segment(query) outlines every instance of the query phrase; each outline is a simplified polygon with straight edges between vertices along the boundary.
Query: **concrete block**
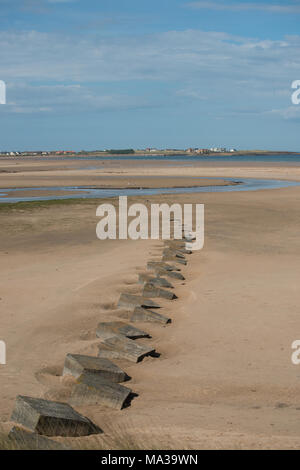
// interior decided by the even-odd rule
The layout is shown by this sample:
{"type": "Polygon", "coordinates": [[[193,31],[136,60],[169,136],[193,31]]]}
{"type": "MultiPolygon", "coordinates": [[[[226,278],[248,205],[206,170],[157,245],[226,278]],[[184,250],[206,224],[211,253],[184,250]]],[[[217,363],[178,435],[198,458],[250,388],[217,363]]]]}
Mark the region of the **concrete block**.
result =
{"type": "Polygon", "coordinates": [[[171,319],[154,311],[152,311],[148,309],[144,309],[140,307],[136,307],[130,319],[131,322],[148,322],[166,324],[171,322],[171,319]]]}
{"type": "Polygon", "coordinates": [[[180,271],[180,268],[179,268],[175,265],[170,264],[165,262],[159,261],[149,261],[147,264],[147,269],[151,270],[158,267],[167,271],[180,271]]]}
{"type": "Polygon", "coordinates": [[[158,287],[156,287],[149,283],[144,284],[143,292],[143,296],[147,297],[152,298],[160,297],[169,300],[173,300],[177,298],[175,294],[170,290],[163,289],[158,287]]]}
{"type": "Polygon", "coordinates": [[[185,248],[186,246],[186,241],[182,239],[177,239],[179,240],[173,239],[175,240],[164,240],[164,245],[167,246],[178,248],[185,248]]]}
{"type": "Polygon", "coordinates": [[[161,268],[157,267],[152,269],[154,270],[153,271],[156,275],[161,276],[165,276],[174,279],[181,280],[185,280],[184,276],[179,272],[177,271],[167,271],[161,268]]]}
{"type": "Polygon", "coordinates": [[[182,236],[183,240],[184,240],[188,243],[189,243],[196,240],[196,236],[191,234],[185,235],[184,230],[182,236]]]}
{"type": "Polygon", "coordinates": [[[120,368],[115,364],[109,360],[104,358],[95,357],[75,354],[67,354],[64,365],[63,376],[68,374],[73,376],[76,378],[80,377],[83,373],[88,372],[97,374],[106,379],[116,383],[123,382],[128,378],[127,374],[120,368]]]}
{"type": "Polygon", "coordinates": [[[157,276],[157,277],[142,273],[143,274],[139,274],[139,283],[141,284],[145,284],[143,283],[148,282],[154,285],[154,286],[166,288],[174,288],[174,287],[169,281],[162,277],[157,276]]]}
{"type": "Polygon", "coordinates": [[[166,249],[175,250],[173,251],[180,253],[178,254],[188,255],[193,253],[193,251],[189,249],[183,243],[183,247],[181,244],[175,245],[177,244],[171,244],[171,242],[169,241],[165,243],[165,245],[166,249]]]}
{"type": "Polygon", "coordinates": [[[99,357],[103,357],[111,359],[125,359],[135,363],[139,362],[146,356],[155,354],[155,349],[152,347],[139,344],[135,341],[127,338],[122,335],[115,335],[115,336],[102,340],[99,346],[99,357]]]}
{"type": "Polygon", "coordinates": [[[118,304],[119,307],[134,308],[138,306],[145,308],[160,308],[160,306],[154,302],[149,299],[145,298],[141,296],[131,294],[127,294],[123,293],[120,297],[118,304]]]}
{"type": "Polygon", "coordinates": [[[169,248],[165,248],[163,251],[163,255],[167,255],[174,256],[181,259],[185,259],[185,256],[178,250],[169,248]]]}
{"type": "Polygon", "coordinates": [[[185,255],[189,255],[193,254],[193,251],[189,249],[185,248],[180,249],[179,247],[178,251],[185,255]]]}
{"type": "Polygon", "coordinates": [[[178,257],[174,256],[170,254],[164,254],[162,258],[162,261],[167,261],[175,262],[180,264],[187,265],[187,261],[178,257]]]}
{"type": "Polygon", "coordinates": [[[136,339],[140,338],[149,337],[149,334],[141,330],[123,322],[119,321],[113,322],[103,322],[99,323],[96,332],[97,337],[103,339],[119,334],[123,335],[128,338],[132,339],[136,339]]]}
{"type": "MultiPolygon", "coordinates": [[[[185,280],[185,277],[179,272],[172,271],[174,272],[169,272],[165,274],[168,278],[169,277],[173,279],[181,280],[185,280]]],[[[160,273],[161,275],[164,273],[160,273]]]]}
{"type": "Polygon", "coordinates": [[[12,442],[13,450],[70,450],[72,449],[60,443],[54,441],[46,437],[40,435],[36,433],[30,432],[26,430],[19,427],[14,426],[10,431],[8,435],[9,440],[12,442]]]}
{"type": "Polygon", "coordinates": [[[50,401],[38,398],[33,398],[19,395],[16,399],[15,406],[11,417],[11,421],[18,423],[39,434],[50,436],[66,436],[75,437],[101,433],[102,431],[87,418],[76,412],[69,404],[50,401]]]}
{"type": "Polygon", "coordinates": [[[101,405],[120,410],[125,406],[132,392],[131,389],[119,384],[111,382],[96,374],[85,372],[77,379],[78,383],[73,388],[70,400],[70,404],[75,406],[90,405],[101,405]]]}

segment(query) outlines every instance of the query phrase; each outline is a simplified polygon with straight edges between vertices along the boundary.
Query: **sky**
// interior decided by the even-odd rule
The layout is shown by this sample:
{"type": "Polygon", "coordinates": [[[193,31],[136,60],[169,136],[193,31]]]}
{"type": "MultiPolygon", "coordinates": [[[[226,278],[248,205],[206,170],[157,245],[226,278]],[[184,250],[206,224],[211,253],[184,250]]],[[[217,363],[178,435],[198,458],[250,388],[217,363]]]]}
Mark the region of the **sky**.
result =
{"type": "Polygon", "coordinates": [[[163,0],[0,0],[0,80],[5,81],[7,90],[7,104],[0,104],[0,150],[66,150],[155,147],[159,148],[218,147],[300,151],[300,106],[292,103],[292,82],[300,79],[300,0],[274,1],[219,0],[209,1],[163,0]]]}

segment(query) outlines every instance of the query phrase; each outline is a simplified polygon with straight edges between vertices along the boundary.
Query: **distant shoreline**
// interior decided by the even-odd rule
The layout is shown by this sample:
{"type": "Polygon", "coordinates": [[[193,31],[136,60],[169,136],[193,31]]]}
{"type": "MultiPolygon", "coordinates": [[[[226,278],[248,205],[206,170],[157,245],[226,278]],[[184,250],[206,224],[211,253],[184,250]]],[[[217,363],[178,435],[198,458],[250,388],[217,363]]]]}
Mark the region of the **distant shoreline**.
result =
{"type": "Polygon", "coordinates": [[[205,159],[212,157],[222,157],[226,156],[230,157],[241,156],[239,157],[256,156],[276,156],[281,155],[296,156],[300,156],[300,152],[282,151],[264,151],[254,150],[230,152],[213,152],[206,154],[202,154],[194,152],[186,152],[182,150],[181,151],[167,152],[151,152],[120,153],[93,152],[66,154],[35,155],[34,153],[26,155],[10,155],[0,154],[0,159],[4,160],[6,159],[10,160],[17,159],[23,160],[28,158],[49,160],[53,158],[79,158],[101,157],[104,159],[113,157],[118,158],[122,157],[128,159],[138,157],[147,157],[150,159],[153,157],[170,157],[174,156],[179,157],[179,156],[186,157],[197,157],[205,159]]]}

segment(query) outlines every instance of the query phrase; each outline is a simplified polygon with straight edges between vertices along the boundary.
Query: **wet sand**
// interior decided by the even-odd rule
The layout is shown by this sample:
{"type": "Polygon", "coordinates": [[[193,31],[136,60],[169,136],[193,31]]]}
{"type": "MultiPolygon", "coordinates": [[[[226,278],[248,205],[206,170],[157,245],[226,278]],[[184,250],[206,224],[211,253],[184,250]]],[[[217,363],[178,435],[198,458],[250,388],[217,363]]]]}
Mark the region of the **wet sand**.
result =
{"type": "Polygon", "coordinates": [[[73,186],[79,186],[99,188],[147,188],[170,187],[191,187],[199,185],[199,178],[203,178],[200,182],[200,186],[221,185],[232,184],[222,178],[231,177],[239,179],[245,177],[300,181],[300,164],[288,162],[284,163],[278,162],[251,162],[246,160],[242,162],[211,162],[203,160],[197,161],[186,161],[120,160],[78,160],[72,159],[59,161],[55,160],[41,162],[34,159],[0,159],[0,188],[25,188],[73,186]]]}
{"type": "MultiPolygon", "coordinates": [[[[187,281],[175,283],[178,300],[173,302],[161,301],[162,309],[172,317],[173,324],[166,326],[139,324],[153,336],[140,342],[151,342],[162,355],[158,358],[147,358],[139,364],[119,363],[133,379],[128,384],[139,396],[134,399],[130,407],[120,412],[97,406],[79,407],[79,411],[94,420],[109,435],[111,428],[119,429],[150,446],[159,442],[162,447],[235,449],[252,448],[299,448],[300,426],[298,416],[299,411],[300,369],[291,363],[291,343],[299,337],[300,221],[299,212],[300,188],[233,193],[207,193],[183,195],[166,195],[129,198],[129,204],[133,202],[205,203],[206,240],[204,249],[190,256],[188,266],[182,269],[187,281]]],[[[143,271],[149,259],[161,258],[162,243],[158,241],[98,241],[95,234],[97,201],[90,200],[50,206],[46,204],[0,209],[1,226],[0,235],[0,337],[7,342],[8,363],[0,368],[0,420],[6,430],[10,427],[9,419],[16,395],[20,394],[67,400],[71,385],[60,377],[66,353],[96,354],[98,341],[95,337],[97,322],[119,318],[116,303],[121,291],[139,292],[141,288],[137,283],[137,273],[143,271]]],[[[226,167],[188,168],[187,170],[211,176],[256,176],[298,180],[300,168],[296,167],[226,167]]],[[[96,439],[92,437],[73,441],[73,445],[91,445],[96,439]]],[[[134,167],[130,171],[136,173],[150,172],[155,175],[159,169],[134,167]]],[[[168,171],[182,175],[181,165],[168,171]]]]}
{"type": "MultiPolygon", "coordinates": [[[[203,186],[221,186],[233,184],[222,179],[210,178],[200,178],[192,173],[182,174],[178,171],[178,167],[171,173],[169,169],[152,165],[153,162],[148,162],[142,166],[129,164],[122,162],[104,162],[105,168],[90,167],[86,162],[82,163],[75,162],[66,168],[65,163],[61,165],[61,168],[57,167],[57,162],[46,162],[44,168],[34,162],[29,167],[20,162],[18,164],[18,170],[7,166],[4,162],[0,160],[0,188],[33,188],[71,186],[108,189],[111,188],[158,188],[163,187],[167,188],[203,186]],[[86,169],[81,167],[85,163],[86,169]]],[[[98,161],[98,167],[103,165],[98,161]]]]}
{"type": "MultiPolygon", "coordinates": [[[[51,190],[46,188],[42,190],[36,189],[33,190],[31,189],[26,190],[10,191],[2,193],[0,191],[0,199],[6,199],[12,197],[26,198],[31,197],[36,197],[37,199],[40,197],[53,197],[55,200],[55,197],[62,196],[66,196],[70,195],[70,191],[62,190],[58,188],[54,190],[51,190]]],[[[88,193],[86,192],[73,190],[71,194],[74,195],[83,195],[88,193]]]]}

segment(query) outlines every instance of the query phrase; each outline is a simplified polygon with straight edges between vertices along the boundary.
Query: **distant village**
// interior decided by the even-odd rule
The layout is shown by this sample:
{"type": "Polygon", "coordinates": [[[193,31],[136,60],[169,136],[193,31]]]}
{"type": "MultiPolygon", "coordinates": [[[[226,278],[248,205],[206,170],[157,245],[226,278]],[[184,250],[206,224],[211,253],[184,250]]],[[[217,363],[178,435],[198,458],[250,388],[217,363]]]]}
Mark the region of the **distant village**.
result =
{"type": "Polygon", "coordinates": [[[238,151],[232,147],[231,149],[215,147],[210,149],[202,148],[174,149],[159,149],[155,148],[137,149],[111,149],[87,151],[83,150],[79,151],[64,150],[54,151],[0,151],[0,156],[22,157],[31,156],[42,157],[65,156],[104,155],[148,155],[146,154],[169,155],[208,155],[216,153],[233,153],[238,151]]]}

